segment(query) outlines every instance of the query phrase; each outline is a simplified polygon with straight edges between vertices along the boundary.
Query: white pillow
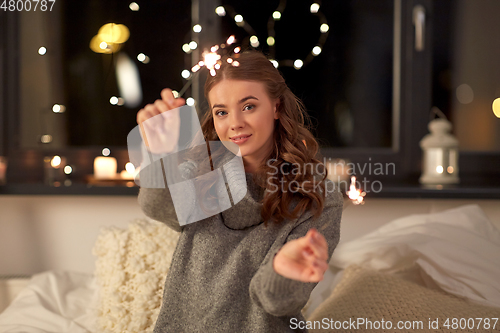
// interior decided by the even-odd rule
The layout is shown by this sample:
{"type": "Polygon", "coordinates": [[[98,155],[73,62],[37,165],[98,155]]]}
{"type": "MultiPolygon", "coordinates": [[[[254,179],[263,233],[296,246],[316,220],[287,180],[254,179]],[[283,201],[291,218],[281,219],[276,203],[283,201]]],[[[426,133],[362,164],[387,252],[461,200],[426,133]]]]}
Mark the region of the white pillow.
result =
{"type": "Polygon", "coordinates": [[[95,274],[99,290],[99,300],[97,318],[97,324],[101,332],[133,332],[152,331],[158,315],[162,299],[165,278],[168,272],[179,234],[162,223],[143,219],[136,219],[130,223],[128,229],[123,230],[115,227],[103,228],[93,249],[93,254],[97,256],[95,274]]]}
{"type": "Polygon", "coordinates": [[[486,216],[478,205],[467,205],[437,213],[413,215],[394,220],[371,233],[349,242],[337,245],[329,264],[335,268],[345,268],[352,264],[382,272],[393,274],[413,270],[421,272],[420,277],[426,286],[432,288],[436,287],[448,293],[488,306],[500,306],[500,236],[500,232],[486,216]]]}

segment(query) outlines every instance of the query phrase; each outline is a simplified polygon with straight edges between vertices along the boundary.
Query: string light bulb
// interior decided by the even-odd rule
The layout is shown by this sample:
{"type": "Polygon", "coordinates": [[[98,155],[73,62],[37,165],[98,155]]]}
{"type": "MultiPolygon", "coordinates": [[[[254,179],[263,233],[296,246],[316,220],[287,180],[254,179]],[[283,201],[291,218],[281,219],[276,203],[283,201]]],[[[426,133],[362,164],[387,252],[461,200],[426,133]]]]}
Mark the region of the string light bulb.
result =
{"type": "Polygon", "coordinates": [[[303,64],[303,61],[300,59],[298,59],[294,61],[294,68],[298,70],[298,69],[302,68],[303,64]]]}
{"type": "Polygon", "coordinates": [[[317,3],[312,3],[314,4],[311,4],[310,8],[310,12],[314,14],[318,12],[320,7],[321,6],[317,3]]]}
{"type": "Polygon", "coordinates": [[[184,69],[181,73],[181,75],[184,79],[188,79],[191,75],[190,71],[185,69],[185,71],[184,69]]]}
{"type": "Polygon", "coordinates": [[[320,46],[315,46],[312,51],[312,53],[315,57],[316,56],[320,54],[322,50],[320,46]]]}
{"type": "Polygon", "coordinates": [[[193,26],[193,31],[196,33],[200,33],[202,30],[202,26],[199,24],[197,24],[193,26]]]}
{"type": "Polygon", "coordinates": [[[218,6],[215,10],[216,14],[221,17],[226,15],[226,12],[224,7],[222,6],[218,6]]]}
{"type": "Polygon", "coordinates": [[[190,44],[185,43],[184,45],[183,43],[182,49],[184,52],[189,54],[189,52],[190,54],[192,50],[189,45],[190,44]]]}
{"type": "Polygon", "coordinates": [[[239,27],[243,27],[245,24],[244,20],[242,15],[238,14],[236,15],[235,15],[234,19],[236,23],[239,27]]]}
{"type": "Polygon", "coordinates": [[[52,108],[52,111],[55,113],[61,113],[65,112],[66,109],[64,105],[56,104],[54,104],[52,108]]]}
{"type": "Polygon", "coordinates": [[[251,46],[255,48],[259,46],[260,44],[257,36],[254,35],[250,37],[250,42],[251,46]]]}
{"type": "MultiPolygon", "coordinates": [[[[319,27],[321,33],[315,46],[311,50],[309,54],[303,59],[299,59],[295,60],[291,59],[282,59],[279,63],[280,66],[292,66],[296,69],[299,69],[312,61],[318,55],[322,52],[322,48],[327,39],[329,28],[326,16],[319,11],[321,6],[319,2],[313,2],[309,8],[310,13],[316,16],[318,16],[320,25],[319,27]]],[[[283,12],[286,11],[286,2],[281,2],[277,8],[272,14],[272,20],[270,17],[267,28],[268,36],[266,40],[269,47],[269,55],[272,60],[275,56],[275,46],[277,37],[275,34],[275,21],[280,20],[283,12]]]]}
{"type": "Polygon", "coordinates": [[[129,5],[129,8],[133,11],[138,11],[140,9],[139,5],[135,2],[131,2],[129,5]]]}

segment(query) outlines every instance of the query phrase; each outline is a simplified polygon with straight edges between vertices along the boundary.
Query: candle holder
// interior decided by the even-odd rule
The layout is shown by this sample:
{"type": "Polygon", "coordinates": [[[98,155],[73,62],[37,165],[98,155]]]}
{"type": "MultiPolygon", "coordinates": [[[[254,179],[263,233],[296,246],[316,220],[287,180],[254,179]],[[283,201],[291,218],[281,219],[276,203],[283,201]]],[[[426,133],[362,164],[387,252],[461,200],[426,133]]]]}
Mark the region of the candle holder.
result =
{"type": "Polygon", "coordinates": [[[86,176],[86,181],[89,185],[102,186],[120,186],[124,185],[128,187],[132,187],[135,185],[133,177],[125,177],[125,173],[122,172],[123,176],[119,173],[117,173],[117,160],[113,157],[99,156],[94,159],[94,174],[86,176]]]}

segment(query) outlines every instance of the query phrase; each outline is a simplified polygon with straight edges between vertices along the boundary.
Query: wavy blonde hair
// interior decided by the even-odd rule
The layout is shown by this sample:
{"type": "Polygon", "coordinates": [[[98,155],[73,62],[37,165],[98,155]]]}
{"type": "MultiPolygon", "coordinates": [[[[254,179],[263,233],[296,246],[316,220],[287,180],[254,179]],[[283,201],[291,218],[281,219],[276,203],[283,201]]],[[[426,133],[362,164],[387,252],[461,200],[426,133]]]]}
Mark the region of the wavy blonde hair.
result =
{"type": "MultiPolygon", "coordinates": [[[[204,89],[204,93],[209,105],[202,118],[201,123],[202,132],[207,145],[209,141],[220,141],[215,129],[213,115],[208,94],[215,85],[225,79],[251,81],[263,83],[269,98],[279,100],[278,110],[279,119],[275,121],[275,126],[273,136],[274,144],[272,150],[253,175],[253,179],[258,186],[267,190],[262,201],[263,205],[261,215],[266,224],[268,220],[280,223],[285,218],[294,219],[303,214],[309,208],[315,217],[319,217],[324,207],[325,191],[325,180],[327,176],[327,169],[319,159],[319,145],[310,131],[310,122],[303,103],[289,89],[280,73],[262,53],[257,51],[246,51],[231,57],[239,62],[239,66],[233,66],[227,62],[227,56],[222,58],[221,67],[215,76],[208,75],[204,89]],[[293,172],[294,165],[300,169],[301,173],[293,172]],[[297,203],[292,211],[291,207],[292,199],[297,203]],[[319,172],[314,172],[318,167],[323,171],[319,172]]],[[[203,210],[209,211],[210,203],[210,194],[200,201],[203,210]]],[[[207,193],[213,184],[205,184],[201,193],[207,193]]],[[[197,174],[203,174],[211,170],[202,170],[199,166],[197,174]]],[[[207,169],[208,163],[201,163],[203,169],[207,169]]],[[[195,151],[190,157],[197,156],[195,151]]],[[[211,166],[213,157],[209,157],[211,166]]]]}

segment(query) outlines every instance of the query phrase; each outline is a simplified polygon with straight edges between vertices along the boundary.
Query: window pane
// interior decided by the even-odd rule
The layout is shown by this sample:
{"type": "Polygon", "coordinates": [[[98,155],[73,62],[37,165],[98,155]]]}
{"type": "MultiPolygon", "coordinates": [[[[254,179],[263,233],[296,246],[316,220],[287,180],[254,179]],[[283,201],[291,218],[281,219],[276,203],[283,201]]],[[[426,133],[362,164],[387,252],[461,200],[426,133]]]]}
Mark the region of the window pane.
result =
{"type": "Polygon", "coordinates": [[[434,4],[435,15],[434,26],[434,78],[433,103],[441,109],[451,120],[462,151],[500,151],[500,100],[496,101],[497,115],[493,111],[494,100],[500,98],[500,37],[500,2],[496,0],[457,0],[453,1],[445,0],[436,0],[434,4]]]}
{"type": "MultiPolygon", "coordinates": [[[[303,1],[288,1],[281,11],[280,19],[270,23],[274,30],[274,51],[266,42],[267,37],[273,33],[268,24],[270,17],[278,8],[280,1],[248,1],[224,0],[223,4],[228,12],[241,14],[255,32],[260,42],[259,49],[272,56],[280,63],[279,67],[292,91],[303,100],[317,129],[316,133],[322,146],[339,147],[392,147],[392,107],[394,0],[368,1],[364,0],[342,1],[322,1],[317,15],[311,13],[311,2],[303,1]],[[329,25],[328,36],[319,55],[313,57],[312,61],[298,70],[293,67],[294,61],[298,59],[305,60],[321,39],[320,27],[323,21],[329,25]]],[[[234,33],[239,42],[248,41],[249,35],[246,28],[238,28],[229,14],[222,20],[222,33],[224,37],[234,33]]]]}
{"type": "Polygon", "coordinates": [[[191,23],[191,2],[157,1],[140,2],[138,11],[128,2],[116,0],[102,1],[56,1],[52,11],[20,11],[19,27],[20,69],[21,144],[23,148],[51,149],[64,147],[101,146],[126,146],[128,133],[136,124],[136,113],[142,107],[160,97],[160,90],[168,86],[179,90],[186,81],[181,76],[182,69],[190,68],[190,58],[182,50],[183,43],[190,41],[191,23]],[[122,24],[128,28],[129,36],[126,41],[117,40],[116,45],[97,44],[91,50],[91,42],[102,26],[108,23],[122,24]],[[114,49],[113,53],[98,53],[99,48],[114,49]],[[61,109],[55,104],[64,106],[64,112],[55,112],[61,109]]]}

